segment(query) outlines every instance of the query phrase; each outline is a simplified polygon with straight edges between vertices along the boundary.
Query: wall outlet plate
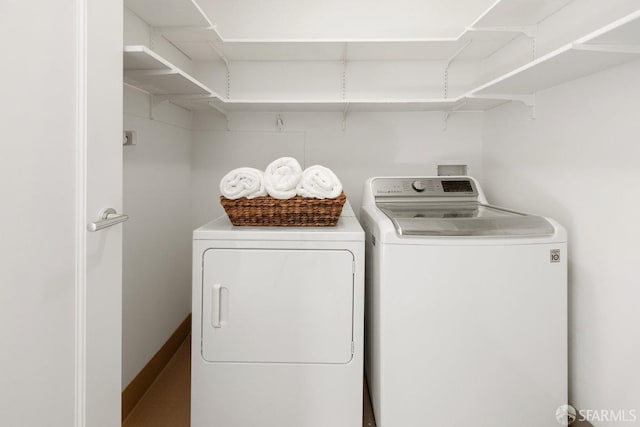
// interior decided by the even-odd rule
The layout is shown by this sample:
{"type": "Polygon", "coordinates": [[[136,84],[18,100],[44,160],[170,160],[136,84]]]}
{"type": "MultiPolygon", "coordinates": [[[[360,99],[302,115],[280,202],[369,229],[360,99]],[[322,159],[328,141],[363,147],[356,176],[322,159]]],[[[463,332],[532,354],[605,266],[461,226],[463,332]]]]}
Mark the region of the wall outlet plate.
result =
{"type": "Polygon", "coordinates": [[[468,176],[468,165],[464,164],[437,164],[437,176],[468,176]]]}
{"type": "Polygon", "coordinates": [[[125,130],[123,133],[123,145],[125,146],[132,145],[136,145],[136,135],[135,131],[125,130]]]}

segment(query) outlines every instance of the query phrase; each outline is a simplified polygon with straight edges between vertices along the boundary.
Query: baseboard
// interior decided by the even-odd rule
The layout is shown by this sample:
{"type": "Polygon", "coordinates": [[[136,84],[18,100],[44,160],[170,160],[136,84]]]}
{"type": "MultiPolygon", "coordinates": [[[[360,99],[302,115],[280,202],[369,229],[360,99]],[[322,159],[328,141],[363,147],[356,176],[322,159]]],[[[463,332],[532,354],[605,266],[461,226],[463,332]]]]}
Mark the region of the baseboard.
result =
{"type": "Polygon", "coordinates": [[[191,331],[191,315],[190,313],[161,348],[131,382],[122,393],[122,420],[124,421],[164,368],[190,333],[191,331]]]}

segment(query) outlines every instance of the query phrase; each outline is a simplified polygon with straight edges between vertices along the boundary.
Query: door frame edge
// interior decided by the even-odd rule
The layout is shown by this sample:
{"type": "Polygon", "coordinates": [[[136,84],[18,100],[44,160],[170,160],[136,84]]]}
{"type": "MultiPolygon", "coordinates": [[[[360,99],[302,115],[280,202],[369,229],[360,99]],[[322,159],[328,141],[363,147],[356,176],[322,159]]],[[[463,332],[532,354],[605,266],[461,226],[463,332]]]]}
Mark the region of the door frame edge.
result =
{"type": "Polygon", "coordinates": [[[88,34],[87,19],[88,0],[75,0],[75,141],[75,255],[74,306],[74,427],[86,427],[86,281],[87,195],[87,63],[88,56],[87,47],[88,34]]]}

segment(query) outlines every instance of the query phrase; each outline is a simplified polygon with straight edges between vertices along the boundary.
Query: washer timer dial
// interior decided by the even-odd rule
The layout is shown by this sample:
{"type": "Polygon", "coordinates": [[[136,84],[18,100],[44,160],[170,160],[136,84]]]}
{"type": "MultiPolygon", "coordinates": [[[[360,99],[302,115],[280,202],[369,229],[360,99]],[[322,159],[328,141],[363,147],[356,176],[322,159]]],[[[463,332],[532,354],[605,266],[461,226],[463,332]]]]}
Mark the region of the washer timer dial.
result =
{"type": "Polygon", "coordinates": [[[415,191],[419,192],[423,192],[425,189],[426,188],[424,184],[421,180],[416,180],[412,182],[412,187],[415,191]]]}

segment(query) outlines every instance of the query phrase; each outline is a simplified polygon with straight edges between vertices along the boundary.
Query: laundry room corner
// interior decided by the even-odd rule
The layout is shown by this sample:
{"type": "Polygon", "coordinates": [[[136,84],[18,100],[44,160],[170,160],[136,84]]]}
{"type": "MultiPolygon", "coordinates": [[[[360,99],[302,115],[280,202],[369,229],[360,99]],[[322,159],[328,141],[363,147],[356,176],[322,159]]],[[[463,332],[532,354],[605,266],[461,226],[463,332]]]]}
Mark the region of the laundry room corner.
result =
{"type": "Polygon", "coordinates": [[[510,105],[487,113],[484,137],[485,180],[489,196],[499,204],[508,202],[520,209],[535,213],[544,212],[567,225],[569,238],[570,346],[570,397],[575,406],[583,408],[634,407],[640,399],[636,386],[640,381],[636,364],[640,351],[636,341],[626,339],[640,335],[640,318],[636,304],[640,295],[637,288],[637,243],[640,238],[638,222],[629,220],[629,213],[638,210],[634,196],[640,177],[637,160],[640,156],[636,135],[640,134],[640,123],[634,101],[640,97],[640,65],[636,62],[609,71],[560,86],[537,94],[538,118],[531,120],[527,107],[510,105]]]}

